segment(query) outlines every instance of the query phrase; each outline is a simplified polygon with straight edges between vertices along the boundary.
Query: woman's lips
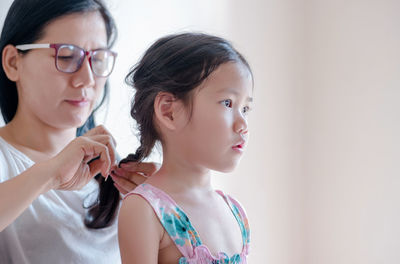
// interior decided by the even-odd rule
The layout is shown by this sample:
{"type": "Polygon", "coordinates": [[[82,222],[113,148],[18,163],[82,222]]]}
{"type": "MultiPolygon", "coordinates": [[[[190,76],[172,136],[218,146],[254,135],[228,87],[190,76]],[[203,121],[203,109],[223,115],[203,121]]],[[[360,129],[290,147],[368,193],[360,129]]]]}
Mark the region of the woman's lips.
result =
{"type": "Polygon", "coordinates": [[[76,100],[66,100],[66,102],[74,106],[80,107],[84,107],[88,105],[89,104],[89,100],[87,99],[80,99],[76,100]]]}

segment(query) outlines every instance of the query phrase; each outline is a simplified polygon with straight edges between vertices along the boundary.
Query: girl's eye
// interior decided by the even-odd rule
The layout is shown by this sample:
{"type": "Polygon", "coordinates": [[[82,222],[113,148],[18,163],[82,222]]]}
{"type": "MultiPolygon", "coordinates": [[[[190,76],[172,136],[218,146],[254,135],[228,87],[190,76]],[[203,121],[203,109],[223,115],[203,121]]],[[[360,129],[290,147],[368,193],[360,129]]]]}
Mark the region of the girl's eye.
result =
{"type": "Polygon", "coordinates": [[[243,107],[243,111],[242,109],[243,114],[249,114],[247,113],[251,110],[249,106],[247,106],[243,107]]]}
{"type": "Polygon", "coordinates": [[[225,99],[227,100],[223,100],[221,103],[226,107],[227,107],[231,108],[232,106],[232,100],[230,99],[225,99]]]}

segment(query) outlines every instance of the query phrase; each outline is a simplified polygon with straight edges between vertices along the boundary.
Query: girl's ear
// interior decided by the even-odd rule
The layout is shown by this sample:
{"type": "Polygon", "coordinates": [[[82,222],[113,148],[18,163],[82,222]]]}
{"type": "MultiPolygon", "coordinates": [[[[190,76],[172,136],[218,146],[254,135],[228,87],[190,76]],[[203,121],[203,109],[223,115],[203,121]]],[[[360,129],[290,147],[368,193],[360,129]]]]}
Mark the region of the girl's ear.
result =
{"type": "Polygon", "coordinates": [[[159,92],[156,97],[154,102],[154,106],[155,118],[159,124],[171,130],[175,130],[177,127],[177,119],[180,114],[180,111],[182,111],[182,103],[179,99],[178,101],[173,94],[166,92],[159,92]]]}
{"type": "Polygon", "coordinates": [[[2,65],[5,73],[8,78],[12,81],[18,81],[19,77],[18,70],[18,55],[19,57],[18,51],[14,46],[9,44],[4,47],[2,53],[2,65]]]}

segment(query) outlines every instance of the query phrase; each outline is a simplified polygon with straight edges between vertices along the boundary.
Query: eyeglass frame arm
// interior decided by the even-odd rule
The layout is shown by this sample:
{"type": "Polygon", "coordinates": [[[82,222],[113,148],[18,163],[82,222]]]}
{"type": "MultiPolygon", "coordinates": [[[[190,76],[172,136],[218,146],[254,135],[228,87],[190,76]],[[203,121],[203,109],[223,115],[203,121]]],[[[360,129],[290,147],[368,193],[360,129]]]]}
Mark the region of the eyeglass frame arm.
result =
{"type": "Polygon", "coordinates": [[[23,51],[31,49],[44,48],[51,48],[51,44],[23,44],[21,45],[16,45],[15,48],[16,48],[23,51]]]}

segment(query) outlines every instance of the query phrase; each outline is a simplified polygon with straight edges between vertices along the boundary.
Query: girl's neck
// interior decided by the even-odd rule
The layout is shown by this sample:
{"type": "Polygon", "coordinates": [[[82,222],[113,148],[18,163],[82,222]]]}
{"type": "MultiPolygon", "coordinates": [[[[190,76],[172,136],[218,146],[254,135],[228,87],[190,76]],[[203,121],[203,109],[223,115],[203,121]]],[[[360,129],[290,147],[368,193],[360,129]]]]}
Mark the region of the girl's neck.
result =
{"type": "Polygon", "coordinates": [[[159,171],[148,180],[149,184],[154,184],[158,187],[162,187],[166,191],[170,193],[197,192],[208,192],[213,190],[211,183],[211,174],[209,169],[201,168],[192,165],[184,161],[180,161],[175,159],[171,160],[166,156],[164,156],[163,163],[159,171]]]}
{"type": "Polygon", "coordinates": [[[58,129],[47,125],[34,118],[28,118],[17,113],[11,122],[8,123],[2,130],[0,134],[6,141],[25,154],[34,161],[36,162],[53,157],[61,151],[69,142],[75,138],[76,130],[75,128],[67,129],[58,129]]]}

